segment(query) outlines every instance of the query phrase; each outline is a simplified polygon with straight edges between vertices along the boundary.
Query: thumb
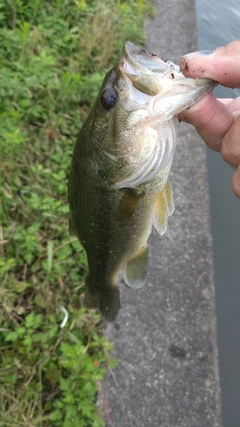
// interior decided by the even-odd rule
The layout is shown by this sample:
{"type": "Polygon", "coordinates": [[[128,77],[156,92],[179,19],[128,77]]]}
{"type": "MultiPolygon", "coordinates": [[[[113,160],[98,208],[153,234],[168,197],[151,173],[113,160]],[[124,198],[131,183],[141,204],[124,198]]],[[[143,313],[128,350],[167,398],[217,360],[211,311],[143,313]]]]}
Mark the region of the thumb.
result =
{"type": "Polygon", "coordinates": [[[226,45],[219,47],[212,52],[208,51],[193,52],[185,55],[180,58],[180,69],[185,76],[195,78],[209,78],[227,87],[234,88],[240,88],[240,40],[236,40],[226,45]]]}

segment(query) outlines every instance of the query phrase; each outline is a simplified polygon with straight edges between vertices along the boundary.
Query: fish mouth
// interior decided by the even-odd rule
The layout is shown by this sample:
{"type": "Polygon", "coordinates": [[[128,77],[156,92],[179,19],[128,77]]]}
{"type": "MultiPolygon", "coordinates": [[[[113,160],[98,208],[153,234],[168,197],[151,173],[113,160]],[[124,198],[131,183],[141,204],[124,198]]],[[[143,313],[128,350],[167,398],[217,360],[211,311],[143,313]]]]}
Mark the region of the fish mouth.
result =
{"type": "Polygon", "coordinates": [[[199,98],[213,89],[217,83],[209,79],[198,79],[186,78],[181,72],[179,67],[170,61],[160,58],[154,54],[139,48],[130,42],[126,42],[123,48],[121,57],[119,63],[119,71],[121,75],[117,89],[120,95],[120,101],[125,111],[132,111],[140,108],[149,110],[152,115],[163,113],[167,109],[169,109],[171,103],[170,99],[176,98],[175,101],[174,115],[187,108],[195,102],[199,98]]]}

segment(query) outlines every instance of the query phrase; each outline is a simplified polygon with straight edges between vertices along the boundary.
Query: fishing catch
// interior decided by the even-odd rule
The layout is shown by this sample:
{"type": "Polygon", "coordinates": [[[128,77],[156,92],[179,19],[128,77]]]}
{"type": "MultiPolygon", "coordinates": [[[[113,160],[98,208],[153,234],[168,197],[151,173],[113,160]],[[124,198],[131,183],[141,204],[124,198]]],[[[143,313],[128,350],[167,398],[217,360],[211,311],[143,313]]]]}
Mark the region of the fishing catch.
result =
{"type": "Polygon", "coordinates": [[[124,268],[124,280],[130,287],[139,288],[145,283],[148,269],[148,246],[147,242],[153,225],[162,236],[167,228],[168,217],[173,213],[174,205],[171,187],[168,178],[177,141],[178,120],[176,114],[186,109],[215,87],[216,83],[208,79],[197,79],[185,78],[177,66],[137,47],[128,41],[124,46],[119,62],[107,73],[94,106],[82,127],[74,149],[69,180],[70,234],[76,235],[86,251],[89,271],[86,280],[85,298],[88,307],[99,309],[107,321],[114,321],[120,308],[120,300],[117,279],[120,269],[124,268]]]}

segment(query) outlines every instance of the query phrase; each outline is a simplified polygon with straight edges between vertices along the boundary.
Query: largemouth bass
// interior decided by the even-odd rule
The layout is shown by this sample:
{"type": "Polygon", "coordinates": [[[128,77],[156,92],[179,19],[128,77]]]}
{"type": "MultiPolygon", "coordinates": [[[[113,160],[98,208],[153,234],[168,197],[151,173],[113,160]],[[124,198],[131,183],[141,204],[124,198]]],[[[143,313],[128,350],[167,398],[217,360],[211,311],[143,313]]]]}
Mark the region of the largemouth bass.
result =
{"type": "Polygon", "coordinates": [[[167,228],[168,217],[173,213],[174,205],[171,187],[168,178],[177,141],[177,131],[178,121],[176,114],[186,109],[205,94],[214,88],[215,83],[207,79],[193,79],[184,77],[177,66],[137,47],[128,41],[124,46],[119,62],[106,75],[95,103],[81,130],[74,149],[69,181],[70,225],[70,233],[76,235],[86,251],[89,270],[86,280],[85,298],[88,307],[100,309],[103,316],[109,321],[113,321],[117,316],[120,306],[119,291],[117,287],[117,279],[120,269],[124,267],[124,278],[126,283],[133,288],[140,288],[146,280],[148,268],[148,248],[147,241],[153,225],[162,236],[167,228]]]}

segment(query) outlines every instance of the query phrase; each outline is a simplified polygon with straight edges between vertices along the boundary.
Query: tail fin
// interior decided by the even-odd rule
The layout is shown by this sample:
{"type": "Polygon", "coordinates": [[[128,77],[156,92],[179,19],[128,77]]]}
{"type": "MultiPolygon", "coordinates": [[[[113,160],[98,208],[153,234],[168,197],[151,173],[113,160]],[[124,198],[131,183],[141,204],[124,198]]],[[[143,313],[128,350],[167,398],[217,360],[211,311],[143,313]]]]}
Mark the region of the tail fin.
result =
{"type": "Polygon", "coordinates": [[[88,284],[86,284],[85,294],[85,298],[86,304],[88,308],[95,308],[100,310],[102,315],[107,321],[112,322],[115,320],[118,314],[120,306],[120,296],[118,288],[115,286],[104,288],[97,286],[91,286],[88,284]]]}

